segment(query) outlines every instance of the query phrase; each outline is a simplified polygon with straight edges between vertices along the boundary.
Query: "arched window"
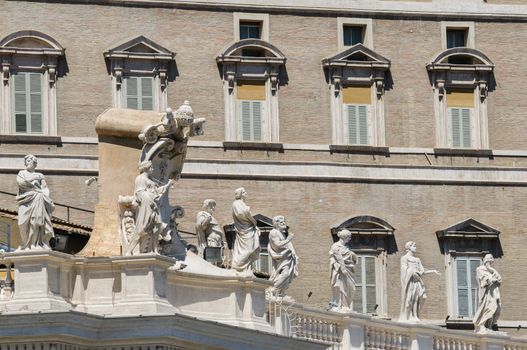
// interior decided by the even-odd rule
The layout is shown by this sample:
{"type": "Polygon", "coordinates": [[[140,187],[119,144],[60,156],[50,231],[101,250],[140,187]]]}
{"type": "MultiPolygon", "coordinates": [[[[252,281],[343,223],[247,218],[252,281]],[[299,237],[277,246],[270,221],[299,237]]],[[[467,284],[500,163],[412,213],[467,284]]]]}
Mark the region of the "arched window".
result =
{"type": "Polygon", "coordinates": [[[487,106],[487,92],[494,89],[493,73],[494,65],[486,55],[476,49],[465,47],[455,47],[443,51],[435,56],[426,66],[434,89],[434,101],[436,121],[436,144],[438,148],[458,148],[489,149],[487,106]]]}
{"type": "Polygon", "coordinates": [[[385,146],[384,97],[390,65],[390,61],[372,50],[359,43],[337,54],[322,61],[324,68],[328,71],[327,75],[331,89],[331,108],[333,124],[333,145],[385,146]]]}
{"type": "Polygon", "coordinates": [[[3,86],[1,90],[2,111],[2,118],[0,126],[0,134],[57,135],[57,107],[56,84],[57,77],[64,75],[66,65],[60,64],[64,57],[64,49],[56,40],[45,34],[35,31],[20,31],[9,35],[0,41],[0,60],[2,67],[2,74],[3,86]]]}
{"type": "Polygon", "coordinates": [[[143,36],[139,36],[105,52],[104,56],[109,62],[109,67],[112,80],[113,107],[146,110],[164,111],[167,107],[167,83],[175,79],[176,71],[174,58],[176,54],[143,36]]]}
{"type": "Polygon", "coordinates": [[[225,136],[227,141],[250,142],[268,142],[279,143],[279,137],[278,94],[279,86],[285,82],[285,66],[286,58],[280,50],[266,41],[258,39],[245,39],[236,42],[223,49],[216,59],[221,69],[225,98],[225,136]]]}
{"type": "Polygon", "coordinates": [[[353,305],[354,312],[374,314],[386,316],[387,310],[386,277],[386,261],[387,254],[394,254],[397,250],[394,234],[395,229],[385,221],[379,218],[371,216],[356,216],[332,227],[331,230],[332,238],[335,243],[338,239],[337,234],[339,230],[346,229],[352,232],[352,238],[349,244],[351,249],[358,255],[358,263],[355,270],[355,276],[356,288],[353,305]]]}

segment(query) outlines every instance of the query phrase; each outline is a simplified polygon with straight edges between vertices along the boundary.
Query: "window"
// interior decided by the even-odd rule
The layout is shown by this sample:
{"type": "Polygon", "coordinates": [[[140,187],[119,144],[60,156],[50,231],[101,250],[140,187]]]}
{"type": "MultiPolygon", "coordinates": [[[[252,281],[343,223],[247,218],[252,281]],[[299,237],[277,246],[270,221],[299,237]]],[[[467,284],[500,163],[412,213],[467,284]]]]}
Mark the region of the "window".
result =
{"type": "Polygon", "coordinates": [[[446,29],[447,47],[447,49],[458,47],[463,47],[467,46],[466,43],[467,34],[468,30],[466,29],[446,29]]]}
{"type": "Polygon", "coordinates": [[[175,54],[158,44],[142,36],[140,36],[116,47],[104,53],[104,57],[110,62],[109,67],[112,80],[112,88],[113,106],[119,108],[162,111],[167,108],[167,87],[169,82],[175,80],[175,64],[174,60],[175,54]]]}
{"type": "Polygon", "coordinates": [[[385,78],[390,66],[390,61],[361,44],[356,45],[322,61],[323,66],[327,71],[328,82],[330,86],[331,110],[333,125],[333,137],[332,144],[337,145],[352,145],[385,146],[384,113],[384,95],[386,88],[391,87],[386,85],[385,78]]]}
{"type": "Polygon", "coordinates": [[[261,22],[256,22],[240,21],[239,24],[239,34],[240,32],[239,38],[240,40],[247,39],[261,39],[261,22]]]}
{"type": "Polygon", "coordinates": [[[475,48],[474,22],[441,21],[441,27],[442,47],[444,50],[453,48],[462,47],[475,48]]]}
{"type": "Polygon", "coordinates": [[[455,308],[457,317],[463,317],[472,318],[477,308],[477,298],[478,284],[476,278],[476,268],[481,265],[481,258],[477,257],[466,257],[460,256],[454,258],[455,264],[455,279],[456,285],[455,290],[455,308]]]}
{"type": "Polygon", "coordinates": [[[0,133],[9,134],[48,135],[57,136],[57,112],[56,83],[57,77],[61,77],[64,72],[61,64],[64,59],[64,49],[52,38],[42,33],[34,31],[20,31],[12,34],[0,41],[0,58],[3,74],[3,84],[7,88],[0,90],[1,112],[0,133]]]}
{"type": "Polygon", "coordinates": [[[346,134],[345,139],[349,145],[369,145],[369,137],[368,128],[371,103],[371,87],[345,87],[342,92],[343,96],[344,120],[344,131],[346,134]]]}
{"type": "Polygon", "coordinates": [[[465,47],[458,47],[445,50],[434,57],[426,66],[429,73],[429,78],[433,85],[434,99],[434,107],[436,122],[436,148],[460,148],[489,149],[487,106],[487,94],[495,88],[493,76],[494,65],[490,59],[480,51],[465,47]]]}
{"type": "Polygon", "coordinates": [[[14,116],[15,132],[18,133],[42,133],[42,73],[16,72],[18,73],[13,74],[13,85],[14,105],[13,112],[14,116]]]}
{"type": "Polygon", "coordinates": [[[473,127],[472,117],[474,109],[474,93],[470,91],[459,91],[447,93],[447,103],[449,119],[451,126],[451,147],[456,148],[468,148],[472,147],[472,125],[473,127]]]}
{"type": "Polygon", "coordinates": [[[356,44],[363,43],[364,41],[364,27],[362,26],[349,26],[345,25],[343,29],[343,34],[344,46],[352,46],[356,44]]]}
{"type": "Polygon", "coordinates": [[[358,44],[362,44],[370,49],[373,49],[372,19],[366,18],[357,18],[337,17],[337,40],[338,50],[341,51],[354,45],[358,44]]]}
{"type": "Polygon", "coordinates": [[[269,15],[262,13],[244,13],[236,12],[233,13],[234,35],[234,40],[236,41],[246,39],[260,39],[265,41],[269,41],[269,15]]]}
{"type": "Polygon", "coordinates": [[[154,97],[153,89],[154,79],[151,77],[128,77],[125,79],[126,99],[126,107],[131,109],[148,110],[153,110],[153,95],[154,97]]]}
{"type": "Polygon", "coordinates": [[[349,245],[350,247],[357,255],[358,260],[353,277],[356,283],[356,287],[353,304],[353,310],[360,313],[371,314],[377,314],[382,316],[386,316],[388,307],[387,302],[386,268],[387,258],[388,254],[394,254],[397,250],[393,233],[395,229],[382,219],[370,216],[358,216],[347,220],[336,226],[331,228],[332,238],[335,243],[338,239],[337,232],[345,228],[353,233],[349,245]]]}
{"type": "Polygon", "coordinates": [[[497,257],[503,256],[499,239],[500,231],[470,218],[436,232],[441,252],[445,257],[448,314],[447,327],[451,328],[464,327],[472,324],[472,319],[477,308],[478,286],[476,279],[476,268],[481,265],[483,255],[490,253],[497,257]]]}
{"type": "Polygon", "coordinates": [[[285,56],[275,47],[269,43],[258,39],[253,39],[249,41],[240,41],[230,45],[217,57],[217,62],[221,69],[225,96],[225,121],[226,141],[275,143],[279,143],[278,93],[281,82],[280,78],[286,74],[281,74],[285,69],[285,56]]]}
{"type": "Polygon", "coordinates": [[[376,312],[377,305],[376,266],[376,256],[358,255],[358,261],[355,270],[354,278],[356,283],[356,287],[353,304],[353,310],[360,313],[371,314],[376,312]]]}

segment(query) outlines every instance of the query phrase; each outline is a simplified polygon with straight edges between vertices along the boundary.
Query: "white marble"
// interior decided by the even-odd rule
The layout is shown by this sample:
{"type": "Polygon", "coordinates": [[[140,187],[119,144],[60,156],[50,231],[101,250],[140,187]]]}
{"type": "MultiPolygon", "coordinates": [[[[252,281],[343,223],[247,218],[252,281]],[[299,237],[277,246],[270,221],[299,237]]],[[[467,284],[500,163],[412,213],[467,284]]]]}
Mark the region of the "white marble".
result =
{"type": "Polygon", "coordinates": [[[235,200],[232,206],[232,212],[236,234],[232,255],[232,268],[242,274],[247,275],[252,275],[252,264],[258,259],[258,255],[260,251],[260,241],[259,243],[260,231],[256,222],[251,213],[250,208],[246,203],[247,193],[244,188],[238,188],[235,192],[235,200]]]}
{"type": "Polygon", "coordinates": [[[35,171],[38,161],[34,155],[27,155],[23,158],[26,169],[19,172],[17,176],[18,192],[16,199],[19,205],[18,214],[18,220],[19,230],[21,237],[21,246],[17,249],[21,250],[28,249],[41,249],[50,250],[50,240],[54,237],[54,233],[51,220],[54,208],[54,204],[50,197],[50,191],[46,183],[44,175],[35,171]]]}
{"type": "Polygon", "coordinates": [[[351,239],[351,231],[344,229],[337,233],[339,240],[333,244],[329,252],[330,272],[330,279],[332,291],[332,299],[330,303],[330,310],[337,312],[351,312],[353,309],[353,301],[356,285],[353,275],[358,260],[356,255],[348,246],[351,239]]]}
{"type": "Polygon", "coordinates": [[[293,279],[299,275],[298,264],[298,257],[292,244],[294,233],[289,233],[286,238],[287,230],[287,224],[284,216],[275,216],[273,219],[273,228],[269,234],[268,253],[272,260],[273,270],[269,280],[273,282],[273,287],[270,291],[272,296],[281,297],[285,296],[286,291],[293,279]]]}
{"type": "Polygon", "coordinates": [[[401,258],[401,308],[399,320],[401,322],[405,322],[416,323],[421,322],[420,317],[420,312],[427,297],[426,290],[423,278],[425,274],[434,273],[439,275],[438,270],[430,270],[426,269],[422,266],[421,261],[415,254],[417,247],[415,242],[410,241],[405,244],[405,253],[401,258]]]}
{"type": "Polygon", "coordinates": [[[474,316],[473,322],[475,327],[475,332],[482,333],[489,333],[493,332],[492,328],[496,325],[501,312],[501,298],[499,288],[501,286],[502,280],[501,276],[493,267],[494,257],[490,254],[486,254],[483,260],[483,264],[476,269],[476,277],[478,284],[478,308],[474,316]]]}

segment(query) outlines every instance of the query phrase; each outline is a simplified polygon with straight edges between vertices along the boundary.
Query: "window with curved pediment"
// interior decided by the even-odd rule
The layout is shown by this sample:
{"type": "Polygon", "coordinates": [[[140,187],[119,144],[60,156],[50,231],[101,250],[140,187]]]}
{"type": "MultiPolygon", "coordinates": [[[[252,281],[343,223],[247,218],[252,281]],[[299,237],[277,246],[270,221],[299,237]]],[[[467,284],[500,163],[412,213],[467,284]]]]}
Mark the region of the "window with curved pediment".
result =
{"type": "Polygon", "coordinates": [[[472,325],[472,319],[477,308],[478,288],[476,278],[476,268],[481,265],[483,256],[490,253],[496,258],[503,255],[499,239],[500,232],[496,229],[470,218],[455,224],[436,233],[442,254],[445,256],[448,312],[447,326],[451,328],[463,328],[472,325]]]}
{"type": "Polygon", "coordinates": [[[236,42],[223,49],[216,59],[221,71],[221,76],[223,81],[225,101],[225,137],[227,141],[250,142],[266,142],[279,143],[279,135],[278,92],[279,86],[285,82],[285,66],[286,58],[280,50],[264,40],[256,39],[245,39],[236,42]]]}
{"type": "Polygon", "coordinates": [[[426,66],[434,89],[434,106],[436,122],[436,148],[445,148],[489,149],[487,104],[487,94],[495,88],[493,76],[494,65],[490,59],[480,51],[472,48],[464,47],[455,47],[443,51],[435,56],[426,66]]]}
{"type": "Polygon", "coordinates": [[[397,251],[397,247],[394,237],[394,233],[395,229],[388,223],[380,218],[369,216],[358,216],[347,220],[331,228],[331,233],[334,242],[338,241],[337,232],[343,229],[351,230],[352,236],[349,245],[350,249],[356,253],[358,257],[358,263],[355,269],[354,277],[356,284],[353,306],[354,311],[367,314],[375,314],[385,316],[387,311],[386,276],[387,254],[393,254],[397,251]]]}
{"type": "Polygon", "coordinates": [[[0,94],[2,106],[2,117],[0,127],[0,133],[5,134],[48,135],[57,136],[57,107],[56,84],[57,78],[63,76],[66,72],[66,68],[64,56],[65,50],[56,40],[45,34],[35,31],[21,31],[9,35],[0,41],[0,60],[2,67],[2,78],[3,84],[0,94]]]}
{"type": "Polygon", "coordinates": [[[333,123],[333,144],[338,145],[385,146],[384,99],[384,94],[388,84],[388,76],[390,61],[362,44],[357,44],[333,56],[325,59],[321,62],[327,71],[327,76],[331,92],[331,111],[333,123]]]}
{"type": "Polygon", "coordinates": [[[139,36],[105,52],[104,57],[109,63],[108,67],[112,78],[112,97],[114,107],[147,110],[164,111],[167,107],[167,86],[169,82],[174,80],[177,73],[174,58],[176,54],[143,36],[139,36]]]}

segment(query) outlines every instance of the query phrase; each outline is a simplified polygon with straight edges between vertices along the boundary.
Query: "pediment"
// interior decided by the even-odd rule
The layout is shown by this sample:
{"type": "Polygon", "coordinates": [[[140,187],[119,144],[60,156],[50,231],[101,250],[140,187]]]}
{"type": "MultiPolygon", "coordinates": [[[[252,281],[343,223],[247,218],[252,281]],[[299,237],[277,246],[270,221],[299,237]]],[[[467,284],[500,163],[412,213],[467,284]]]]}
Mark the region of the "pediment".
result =
{"type": "Polygon", "coordinates": [[[176,54],[162,46],[143,36],[139,36],[115,47],[105,52],[105,57],[110,58],[115,57],[144,58],[150,56],[158,58],[172,59],[176,54]]]}
{"type": "Polygon", "coordinates": [[[348,65],[369,63],[370,65],[388,69],[390,65],[390,61],[388,59],[363,45],[364,44],[357,44],[353,46],[332,56],[326,58],[321,61],[326,66],[344,66],[348,65]]]}
{"type": "Polygon", "coordinates": [[[494,67],[494,63],[482,52],[476,49],[465,47],[457,47],[455,48],[451,48],[440,52],[434,56],[426,66],[428,70],[441,69],[448,67],[448,69],[452,69],[452,67],[471,67],[483,70],[492,70],[494,67]]]}
{"type": "Polygon", "coordinates": [[[237,41],[228,45],[221,50],[216,59],[218,63],[233,62],[272,63],[281,65],[285,64],[286,58],[284,54],[275,46],[268,42],[260,39],[245,39],[243,40],[237,41]]]}
{"type": "Polygon", "coordinates": [[[474,219],[469,218],[442,230],[436,232],[438,238],[448,238],[446,237],[455,238],[497,238],[501,232],[496,229],[482,223],[474,219]]]}
{"type": "Polygon", "coordinates": [[[354,233],[360,234],[379,235],[392,235],[395,230],[396,229],[384,220],[373,216],[364,215],[362,216],[358,216],[348,219],[333,226],[331,229],[332,234],[336,235],[339,230],[346,229],[354,233]]]}
{"type": "Polygon", "coordinates": [[[25,30],[13,33],[7,36],[0,41],[0,51],[3,51],[17,54],[18,53],[36,54],[59,55],[64,55],[64,48],[53,38],[43,33],[36,31],[25,30]]]}

